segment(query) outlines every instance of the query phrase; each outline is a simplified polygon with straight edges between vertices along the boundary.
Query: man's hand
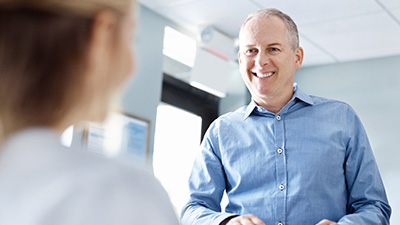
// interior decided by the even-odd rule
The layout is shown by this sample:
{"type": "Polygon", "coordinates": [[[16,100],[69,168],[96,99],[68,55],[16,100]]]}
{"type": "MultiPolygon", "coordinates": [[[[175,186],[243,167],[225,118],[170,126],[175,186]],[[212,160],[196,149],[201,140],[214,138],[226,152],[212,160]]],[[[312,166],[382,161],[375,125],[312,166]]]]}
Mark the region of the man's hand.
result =
{"type": "Polygon", "coordinates": [[[340,225],[335,222],[325,219],[316,224],[317,225],[340,225]]]}
{"type": "Polygon", "coordinates": [[[227,221],[225,221],[220,225],[264,225],[266,224],[257,217],[257,216],[251,214],[247,214],[249,215],[236,216],[227,221]]]}

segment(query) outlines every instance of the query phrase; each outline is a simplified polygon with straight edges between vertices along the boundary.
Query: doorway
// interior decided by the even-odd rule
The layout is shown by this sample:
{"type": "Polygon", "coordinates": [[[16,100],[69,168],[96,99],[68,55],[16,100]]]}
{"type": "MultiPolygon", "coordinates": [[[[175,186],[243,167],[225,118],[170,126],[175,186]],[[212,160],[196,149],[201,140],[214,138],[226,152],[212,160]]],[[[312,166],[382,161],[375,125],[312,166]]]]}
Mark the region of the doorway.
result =
{"type": "Polygon", "coordinates": [[[178,218],[181,210],[187,200],[188,192],[188,180],[193,164],[194,159],[198,152],[200,143],[209,126],[218,116],[219,98],[194,87],[169,75],[164,75],[162,94],[162,102],[158,107],[157,112],[155,133],[153,159],[153,164],[154,174],[166,190],[177,213],[178,218]]]}

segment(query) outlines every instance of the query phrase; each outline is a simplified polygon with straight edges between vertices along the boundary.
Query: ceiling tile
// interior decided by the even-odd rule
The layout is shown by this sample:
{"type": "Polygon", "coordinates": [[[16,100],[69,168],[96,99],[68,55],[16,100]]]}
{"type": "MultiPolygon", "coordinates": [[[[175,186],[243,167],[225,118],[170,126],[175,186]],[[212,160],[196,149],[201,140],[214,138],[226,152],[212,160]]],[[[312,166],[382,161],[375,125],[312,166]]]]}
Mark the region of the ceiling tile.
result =
{"type": "Polygon", "coordinates": [[[322,1],[308,0],[287,0],[283,1],[273,0],[137,0],[143,5],[193,32],[198,32],[202,26],[210,25],[232,37],[237,37],[241,25],[247,15],[260,8],[269,7],[278,8],[292,17],[299,27],[301,44],[305,50],[304,66],[329,63],[340,61],[354,60],[393,55],[400,55],[400,26],[398,22],[400,18],[400,0],[326,0],[322,1]],[[397,18],[397,22],[384,11],[380,3],[397,18]]]}
{"type": "Polygon", "coordinates": [[[390,11],[393,13],[393,14],[397,19],[398,20],[400,21],[400,8],[393,10],[390,11]]]}
{"type": "Polygon", "coordinates": [[[174,6],[181,4],[186,4],[190,2],[196,1],[198,0],[138,0],[139,2],[140,3],[154,10],[160,8],[164,8],[174,6]]]}
{"type": "Polygon", "coordinates": [[[304,51],[303,67],[321,64],[326,64],[335,63],[335,60],[312,43],[308,41],[303,37],[300,34],[300,44],[304,51]]]}
{"type": "Polygon", "coordinates": [[[389,16],[385,12],[381,12],[368,15],[364,15],[350,18],[317,24],[300,26],[300,30],[315,43],[320,46],[321,46],[341,61],[369,58],[400,54],[400,26],[389,16]]]}
{"type": "Polygon", "coordinates": [[[400,8],[400,1],[398,0],[377,0],[380,2],[386,7],[389,9],[391,9],[400,8]]]}
{"type": "Polygon", "coordinates": [[[298,24],[318,23],[331,20],[349,17],[351,17],[355,15],[359,15],[371,13],[381,9],[381,7],[373,0],[326,0],[322,1],[308,0],[297,1],[299,0],[287,0],[283,1],[269,0],[250,0],[257,3],[257,5],[270,8],[276,8],[282,11],[291,16],[294,21],[298,24]]]}
{"type": "MultiPolygon", "coordinates": [[[[163,7],[158,7],[153,9],[164,16],[186,27],[198,27],[212,25],[216,28],[232,37],[236,37],[239,31],[240,25],[251,12],[257,10],[257,7],[247,1],[237,0],[200,0],[195,1],[191,0],[191,1],[180,2],[180,4],[166,4],[165,2],[163,7]]],[[[161,0],[149,0],[156,2],[161,2],[161,0]]],[[[175,0],[170,2],[178,2],[175,0]]]]}
{"type": "Polygon", "coordinates": [[[390,13],[396,18],[393,19],[397,20],[397,22],[400,26],[400,1],[398,0],[376,0],[379,1],[389,12],[390,13]]]}

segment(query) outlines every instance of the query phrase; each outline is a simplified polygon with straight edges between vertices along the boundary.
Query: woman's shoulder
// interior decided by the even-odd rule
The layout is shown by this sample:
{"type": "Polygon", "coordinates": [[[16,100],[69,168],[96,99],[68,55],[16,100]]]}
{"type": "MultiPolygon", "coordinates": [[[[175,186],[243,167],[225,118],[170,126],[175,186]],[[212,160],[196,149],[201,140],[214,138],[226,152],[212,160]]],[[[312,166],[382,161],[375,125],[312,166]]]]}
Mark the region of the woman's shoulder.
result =
{"type": "Polygon", "coordinates": [[[13,205],[17,208],[24,209],[23,205],[17,202],[35,205],[37,213],[42,213],[50,210],[55,214],[66,214],[71,215],[71,224],[83,221],[88,221],[103,225],[102,220],[120,221],[117,224],[126,224],[133,221],[143,221],[141,224],[151,224],[144,221],[159,222],[166,220],[171,222],[166,224],[177,224],[176,216],[173,210],[167,194],[160,184],[154,177],[150,169],[141,164],[131,161],[123,161],[94,155],[78,148],[67,148],[61,145],[58,140],[51,132],[40,130],[30,130],[18,134],[6,141],[0,152],[0,183],[7,184],[8,189],[0,188],[0,200],[7,196],[13,196],[13,205]],[[78,216],[73,220],[73,216],[84,212],[87,216],[78,216]]]}

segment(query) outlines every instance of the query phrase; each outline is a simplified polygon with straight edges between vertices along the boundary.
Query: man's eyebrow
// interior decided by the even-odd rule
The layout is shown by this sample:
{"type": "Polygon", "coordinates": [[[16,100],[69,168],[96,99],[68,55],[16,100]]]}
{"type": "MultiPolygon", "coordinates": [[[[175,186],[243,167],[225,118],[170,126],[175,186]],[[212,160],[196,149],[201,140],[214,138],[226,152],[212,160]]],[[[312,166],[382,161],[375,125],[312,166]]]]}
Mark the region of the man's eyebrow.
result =
{"type": "MultiPolygon", "coordinates": [[[[282,44],[277,42],[273,42],[275,43],[271,43],[267,45],[267,47],[276,46],[282,46],[282,44]]],[[[251,48],[256,46],[256,44],[247,44],[242,47],[244,48],[251,48]]]]}
{"type": "Polygon", "coordinates": [[[242,46],[246,48],[250,47],[254,47],[256,45],[254,44],[249,44],[242,46]]]}
{"type": "MultiPolygon", "coordinates": [[[[272,46],[277,45],[282,46],[282,44],[278,42],[274,42],[274,43],[267,44],[267,46],[272,46]]],[[[257,45],[255,44],[247,44],[242,47],[253,47],[257,45]]]]}
{"type": "Polygon", "coordinates": [[[270,43],[272,44],[268,44],[268,46],[276,46],[277,45],[282,46],[282,44],[280,43],[270,43]]]}

